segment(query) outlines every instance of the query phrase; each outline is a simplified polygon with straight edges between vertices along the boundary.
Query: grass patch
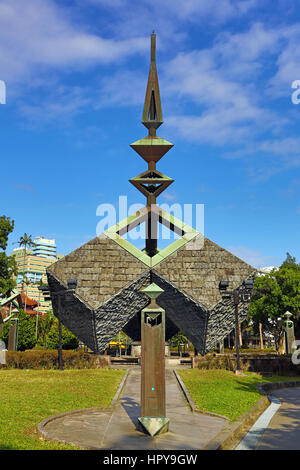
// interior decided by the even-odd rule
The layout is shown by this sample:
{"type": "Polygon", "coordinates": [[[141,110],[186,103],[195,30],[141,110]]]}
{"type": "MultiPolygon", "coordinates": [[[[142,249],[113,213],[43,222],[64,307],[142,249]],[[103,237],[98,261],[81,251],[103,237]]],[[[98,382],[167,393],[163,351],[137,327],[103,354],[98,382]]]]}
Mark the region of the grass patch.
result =
{"type": "Polygon", "coordinates": [[[104,407],[109,406],[125,373],[123,370],[109,369],[66,370],[62,371],[54,370],[2,370],[0,372],[0,450],[12,449],[17,450],[39,450],[74,449],[74,447],[44,440],[37,434],[37,425],[43,420],[53,415],[78,409],[92,407],[104,407]]]}
{"type": "Polygon", "coordinates": [[[180,376],[189,392],[194,402],[199,410],[207,411],[223,415],[230,419],[230,421],[236,421],[242,414],[246,412],[259,401],[262,396],[256,388],[259,383],[279,382],[291,380],[300,380],[300,377],[290,377],[274,375],[270,377],[263,377],[254,373],[246,372],[244,376],[236,376],[233,371],[221,370],[205,370],[193,369],[191,370],[178,370],[177,372],[180,376]]]}

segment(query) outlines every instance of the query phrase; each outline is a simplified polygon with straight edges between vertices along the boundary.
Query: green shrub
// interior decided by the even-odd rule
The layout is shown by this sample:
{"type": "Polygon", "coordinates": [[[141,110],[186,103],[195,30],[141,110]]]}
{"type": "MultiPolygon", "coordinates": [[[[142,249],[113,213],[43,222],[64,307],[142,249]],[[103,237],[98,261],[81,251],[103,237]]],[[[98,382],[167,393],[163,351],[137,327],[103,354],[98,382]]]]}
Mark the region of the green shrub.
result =
{"type": "MultiPolygon", "coordinates": [[[[240,355],[240,366],[242,370],[254,372],[271,372],[275,374],[286,375],[292,374],[296,375],[300,373],[300,367],[293,364],[289,355],[264,354],[249,355],[240,355]]],[[[194,358],[194,367],[202,370],[219,369],[232,371],[236,370],[236,356],[227,354],[221,355],[209,354],[202,358],[194,358]]]]}
{"type": "MultiPolygon", "coordinates": [[[[79,343],[77,337],[72,333],[62,324],[62,349],[69,350],[78,348],[79,343]]],[[[53,322],[49,332],[46,340],[46,344],[48,349],[58,349],[59,341],[58,319],[57,321],[56,317],[53,322]]]]}
{"type": "MultiPolygon", "coordinates": [[[[35,319],[28,315],[24,310],[20,309],[18,315],[18,344],[17,349],[20,351],[24,351],[27,349],[32,349],[36,345],[35,328],[35,319]]],[[[8,340],[10,323],[9,321],[5,323],[0,339],[0,340],[4,341],[7,346],[8,344],[8,340]]]]}
{"type": "MultiPolygon", "coordinates": [[[[29,351],[7,351],[6,356],[6,365],[2,366],[10,369],[14,368],[25,369],[58,369],[58,351],[50,350],[31,350],[29,351]]],[[[92,354],[79,351],[64,351],[62,353],[64,369],[82,369],[103,368],[109,366],[109,358],[99,356],[92,354]]]]}

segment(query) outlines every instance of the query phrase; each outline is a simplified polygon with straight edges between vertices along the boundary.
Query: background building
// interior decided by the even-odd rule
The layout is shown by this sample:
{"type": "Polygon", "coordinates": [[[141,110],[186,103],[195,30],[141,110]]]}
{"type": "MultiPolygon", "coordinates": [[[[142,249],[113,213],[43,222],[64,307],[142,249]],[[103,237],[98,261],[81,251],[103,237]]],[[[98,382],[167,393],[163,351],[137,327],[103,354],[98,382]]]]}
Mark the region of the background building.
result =
{"type": "Polygon", "coordinates": [[[12,253],[15,257],[18,268],[18,272],[16,280],[17,284],[15,291],[22,292],[23,278],[25,282],[24,283],[23,292],[31,299],[35,300],[38,305],[35,309],[44,314],[52,308],[51,301],[44,301],[43,297],[38,287],[42,283],[47,284],[46,268],[63,256],[58,254],[57,255],[55,239],[47,239],[43,237],[36,237],[34,240],[34,247],[30,249],[19,248],[14,249],[12,253]]]}
{"type": "Polygon", "coordinates": [[[48,239],[41,237],[36,237],[34,240],[33,254],[36,256],[40,257],[49,258],[55,260],[57,255],[56,250],[56,246],[55,239],[48,239]]]}

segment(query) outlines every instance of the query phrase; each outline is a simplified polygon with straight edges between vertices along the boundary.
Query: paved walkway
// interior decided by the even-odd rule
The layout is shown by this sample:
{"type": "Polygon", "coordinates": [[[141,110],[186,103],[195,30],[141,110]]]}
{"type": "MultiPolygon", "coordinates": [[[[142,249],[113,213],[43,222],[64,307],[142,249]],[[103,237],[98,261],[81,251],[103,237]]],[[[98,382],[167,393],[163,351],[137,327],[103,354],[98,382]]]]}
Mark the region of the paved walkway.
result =
{"type": "Polygon", "coordinates": [[[293,388],[287,388],[272,392],[272,395],[278,397],[282,404],[271,420],[269,425],[263,434],[256,448],[258,450],[300,450],[300,387],[295,387],[293,388]]]}
{"type": "Polygon", "coordinates": [[[49,422],[45,427],[49,437],[65,441],[79,447],[98,449],[110,449],[133,450],[137,449],[150,450],[189,450],[200,449],[219,433],[227,422],[220,418],[194,413],[189,408],[172,369],[166,369],[167,415],[170,420],[169,432],[153,438],[145,434],[138,429],[138,418],[140,414],[140,368],[130,368],[130,372],[118,404],[114,410],[87,410],[76,414],[64,416],[49,422]]]}

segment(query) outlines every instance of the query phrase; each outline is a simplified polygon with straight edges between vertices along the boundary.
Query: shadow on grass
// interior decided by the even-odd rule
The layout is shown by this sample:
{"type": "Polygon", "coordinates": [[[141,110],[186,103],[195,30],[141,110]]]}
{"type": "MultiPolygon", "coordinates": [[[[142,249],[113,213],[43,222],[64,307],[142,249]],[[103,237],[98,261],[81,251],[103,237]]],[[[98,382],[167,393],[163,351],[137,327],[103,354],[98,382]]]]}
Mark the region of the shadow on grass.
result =
{"type": "Polygon", "coordinates": [[[7,444],[1,444],[0,442],[0,448],[1,452],[3,450],[17,450],[17,448],[15,447],[13,447],[7,444]]]}

